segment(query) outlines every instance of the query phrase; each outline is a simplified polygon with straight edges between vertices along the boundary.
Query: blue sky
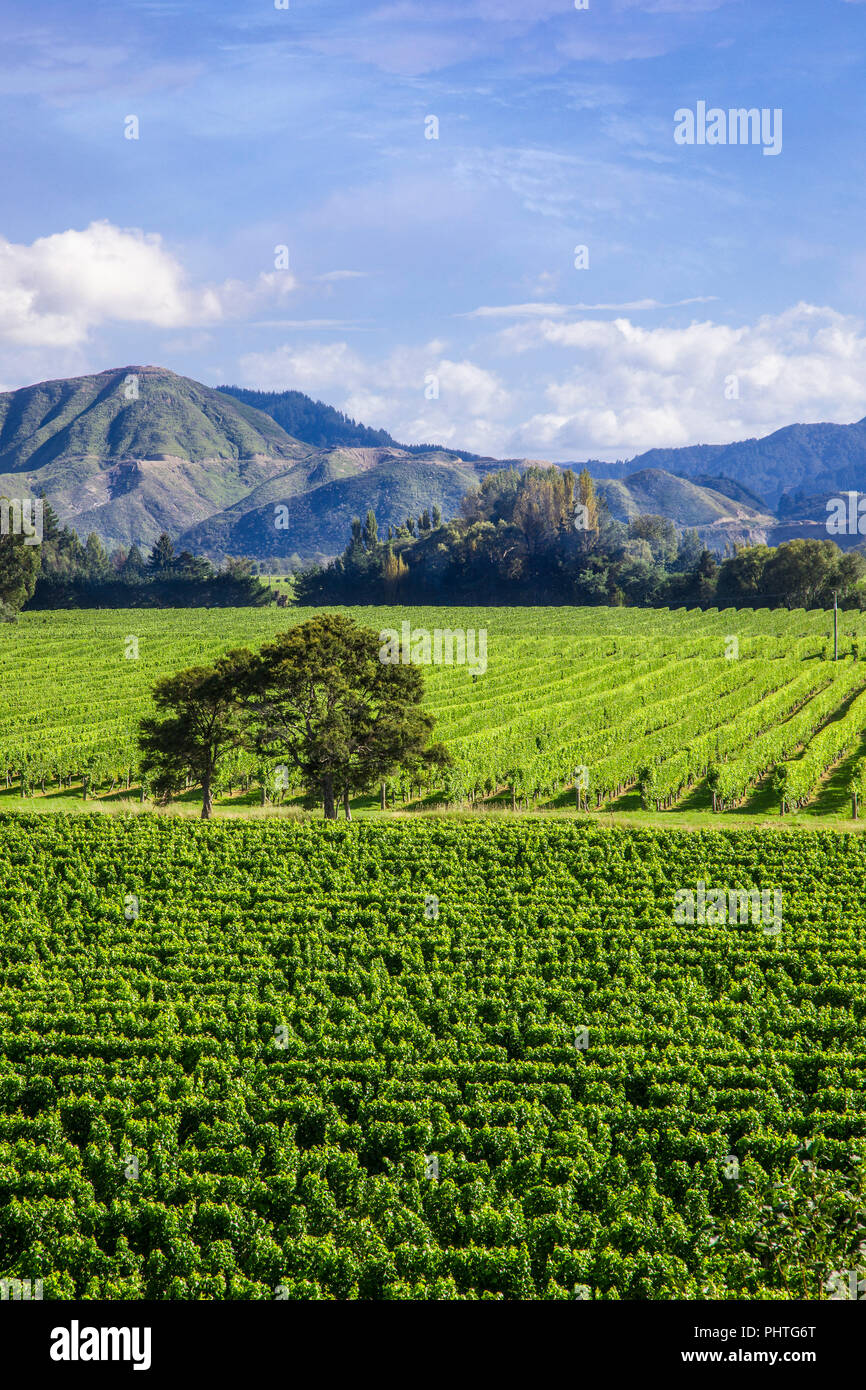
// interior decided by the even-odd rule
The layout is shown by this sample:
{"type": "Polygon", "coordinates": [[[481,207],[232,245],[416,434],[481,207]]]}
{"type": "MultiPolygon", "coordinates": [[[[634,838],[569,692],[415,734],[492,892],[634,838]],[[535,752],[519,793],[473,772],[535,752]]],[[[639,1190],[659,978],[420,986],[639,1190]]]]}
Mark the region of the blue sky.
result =
{"type": "Polygon", "coordinates": [[[866,143],[866,4],[850,0],[591,0],[455,0],[375,4],[315,2],[126,0],[126,4],[7,1],[0,23],[0,109],[4,173],[0,207],[0,384],[4,388],[121,365],[155,362],[206,382],[302,389],[408,441],[436,440],[484,453],[558,459],[629,457],[647,447],[748,438],[798,420],[854,420],[866,415],[866,143]],[[769,158],[755,145],[677,145],[673,114],[703,101],[710,107],[782,109],[782,152],[769,158]],[[289,269],[274,266],[277,246],[288,246],[289,269]],[[588,247],[588,268],[575,268],[576,246],[588,247]],[[138,118],[138,140],[124,137],[130,115],[138,118]],[[438,119],[438,139],[424,138],[430,115],[438,119]]]}

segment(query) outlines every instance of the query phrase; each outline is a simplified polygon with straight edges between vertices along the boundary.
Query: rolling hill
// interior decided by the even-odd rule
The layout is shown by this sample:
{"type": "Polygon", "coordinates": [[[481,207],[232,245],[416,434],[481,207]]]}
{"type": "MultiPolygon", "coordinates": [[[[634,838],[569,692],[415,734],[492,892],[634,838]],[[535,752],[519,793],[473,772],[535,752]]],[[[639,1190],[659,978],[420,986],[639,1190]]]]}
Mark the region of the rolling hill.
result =
{"type": "Polygon", "coordinates": [[[712,488],[675,475],[661,469],[641,469],[621,479],[597,479],[597,488],[615,519],[627,521],[640,514],[650,513],[667,517],[681,528],[695,528],[707,548],[719,550],[732,543],[747,544],[763,543],[776,518],[765,509],[759,509],[712,488]]]}
{"type": "Polygon", "coordinates": [[[833,492],[851,488],[866,492],[866,422],[866,418],[848,425],[825,423],[789,425],[765,437],[744,440],[725,445],[701,445],[683,448],[651,450],[632,459],[631,470],[659,469],[691,476],[699,474],[723,475],[752,489],[775,508],[783,496],[798,489],[806,489],[810,493],[833,492]]]}
{"type": "Polygon", "coordinates": [[[83,536],[94,530],[107,546],[150,546],[164,529],[179,543],[221,559],[232,553],[258,558],[308,560],[332,555],[344,547],[352,517],[373,505],[382,527],[437,504],[445,516],[453,515],[464,492],[503,463],[436,448],[398,448],[384,431],[371,431],[298,392],[262,393],[213,389],[160,367],[130,365],[89,376],[46,382],[0,395],[0,496],[19,497],[46,495],[63,523],[71,524],[83,536]],[[303,440],[287,432],[278,420],[248,402],[262,398],[276,414],[311,435],[303,440]],[[274,504],[292,502],[288,531],[274,528],[274,504]]]}
{"type": "MultiPolygon", "coordinates": [[[[530,466],[527,459],[496,460],[433,446],[400,446],[384,430],[372,430],[300,392],[256,392],[234,387],[215,389],[157,366],[125,366],[88,376],[44,382],[0,395],[0,497],[47,496],[62,522],[72,524],[82,536],[94,530],[108,547],[151,544],[164,529],[176,543],[218,559],[241,554],[261,561],[300,562],[332,556],[345,546],[352,518],[373,507],[381,530],[437,504],[446,519],[456,513],[461,496],[495,468],[530,466]],[[288,526],[277,529],[277,505],[288,507],[288,526]]],[[[588,465],[613,515],[624,520],[644,511],[665,515],[681,528],[695,527],[707,546],[720,552],[733,543],[777,542],[799,535],[825,537],[826,497],[843,489],[866,490],[866,420],[853,425],[792,425],[769,436],[730,444],[650,451],[627,463],[588,465]]]]}

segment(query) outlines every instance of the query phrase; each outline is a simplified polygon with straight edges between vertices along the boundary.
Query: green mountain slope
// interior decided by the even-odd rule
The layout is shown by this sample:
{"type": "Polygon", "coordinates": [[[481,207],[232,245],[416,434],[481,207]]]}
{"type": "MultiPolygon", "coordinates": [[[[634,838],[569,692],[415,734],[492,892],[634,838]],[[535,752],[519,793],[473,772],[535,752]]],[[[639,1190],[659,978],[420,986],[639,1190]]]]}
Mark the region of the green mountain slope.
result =
{"type": "Polygon", "coordinates": [[[0,473],[36,468],[60,456],[155,459],[168,456],[193,461],[212,459],[237,459],[263,453],[291,458],[301,446],[270,418],[203,385],[160,368],[131,366],[85,377],[54,381],[0,394],[0,473]]]}
{"type": "Polygon", "coordinates": [[[184,547],[219,558],[225,555],[248,555],[263,560],[276,557],[308,559],[330,557],[345,549],[353,517],[362,516],[372,507],[382,534],[389,524],[397,524],[437,504],[446,518],[456,513],[462,495],[479,481],[473,465],[444,463],[435,456],[410,457],[388,449],[377,463],[353,476],[332,479],[308,490],[303,488],[303,467],[270,480],[234,506],[187,530],[179,540],[184,547]],[[288,527],[277,529],[277,505],[283,503],[288,508],[288,527]]]}
{"type": "Polygon", "coordinates": [[[373,429],[354,421],[338,410],[299,391],[267,392],[231,386],[220,386],[219,391],[246,405],[269,415],[289,434],[316,447],[328,449],[338,445],[369,447],[385,446],[400,447],[387,431],[373,429]]]}
{"type": "Polygon", "coordinates": [[[47,382],[0,395],[0,494],[12,497],[46,493],[62,521],[72,524],[83,534],[96,529],[108,545],[150,545],[163,528],[174,534],[240,499],[274,473],[281,473],[312,450],[291,437],[270,418],[199,383],[161,368],[128,366],[85,377],[47,382]]]}
{"type": "Polygon", "coordinates": [[[723,549],[727,543],[762,543],[776,519],[764,509],[759,510],[709,487],[700,486],[688,479],[660,469],[644,469],[629,475],[625,479],[598,480],[596,485],[611,513],[617,520],[628,521],[642,513],[661,515],[671,520],[680,528],[695,528],[703,541],[713,549],[723,549]]]}
{"type": "Polygon", "coordinates": [[[654,468],[692,475],[706,473],[721,475],[745,484],[774,506],[785,493],[802,487],[811,492],[834,491],[850,488],[866,491],[866,419],[847,425],[824,423],[789,425],[765,437],[744,440],[725,445],[706,445],[677,449],[654,449],[630,460],[633,471],[654,468]]]}

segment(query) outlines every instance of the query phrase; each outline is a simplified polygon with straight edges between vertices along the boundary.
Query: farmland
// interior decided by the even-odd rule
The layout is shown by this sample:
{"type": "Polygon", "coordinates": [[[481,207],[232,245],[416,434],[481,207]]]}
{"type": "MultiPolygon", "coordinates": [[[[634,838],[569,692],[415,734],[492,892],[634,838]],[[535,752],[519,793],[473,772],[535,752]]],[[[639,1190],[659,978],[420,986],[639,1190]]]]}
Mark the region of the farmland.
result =
{"type": "Polygon", "coordinates": [[[202,824],[169,818],[2,814],[0,821],[0,1275],[44,1280],[45,1298],[254,1299],[361,1298],[822,1299],[863,1268],[866,988],[863,900],[866,845],[853,835],[712,831],[690,834],[522,820],[337,824],[231,821],[202,824]],[[676,894],[699,887],[780,893],[779,929],[748,919],[676,921],[676,894]]]}
{"type": "MultiPolygon", "coordinates": [[[[388,786],[389,806],[409,797],[427,805],[496,804],[509,808],[574,805],[575,768],[582,768],[587,808],[634,809],[640,772],[649,768],[648,806],[655,811],[716,810],[726,814],[770,810],[766,781],[777,764],[787,763],[792,808],[848,816],[844,776],[827,792],[824,775],[862,753],[862,731],[866,724],[865,618],[857,613],[840,613],[839,661],[833,662],[832,614],[819,611],[548,609],[358,609],[341,610],[380,631],[411,619],[411,629],[485,631],[485,662],[426,665],[427,704],[437,718],[437,734],[454,753],[454,767],[423,788],[396,777],[388,786]]],[[[31,613],[0,629],[0,786],[7,806],[22,792],[50,801],[87,783],[92,791],[124,790],[138,784],[137,722],[149,709],[154,680],[182,667],[206,663],[233,646],[261,644],[313,611],[272,609],[31,613]]],[[[241,754],[224,769],[222,793],[272,785],[272,770],[241,754]]]]}

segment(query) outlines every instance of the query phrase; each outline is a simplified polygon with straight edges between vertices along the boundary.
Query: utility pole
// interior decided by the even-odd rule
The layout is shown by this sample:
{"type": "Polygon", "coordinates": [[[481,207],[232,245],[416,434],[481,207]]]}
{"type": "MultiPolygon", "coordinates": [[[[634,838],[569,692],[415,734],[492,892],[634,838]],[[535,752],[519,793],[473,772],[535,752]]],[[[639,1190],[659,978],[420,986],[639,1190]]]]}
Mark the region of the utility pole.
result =
{"type": "Polygon", "coordinates": [[[834,662],[838,660],[838,617],[837,590],[834,590],[834,662]]]}

